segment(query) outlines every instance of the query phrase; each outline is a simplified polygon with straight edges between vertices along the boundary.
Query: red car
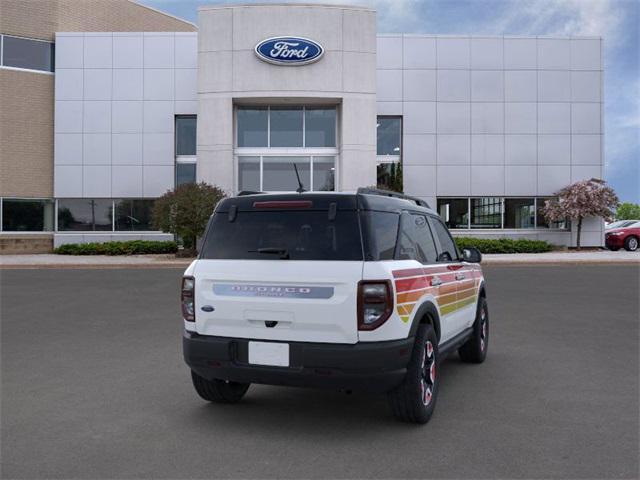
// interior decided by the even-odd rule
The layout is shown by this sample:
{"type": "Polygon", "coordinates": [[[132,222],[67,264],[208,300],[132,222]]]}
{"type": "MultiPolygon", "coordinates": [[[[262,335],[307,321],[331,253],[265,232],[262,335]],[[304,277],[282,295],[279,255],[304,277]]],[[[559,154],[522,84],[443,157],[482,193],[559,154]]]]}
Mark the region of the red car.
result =
{"type": "Polygon", "coordinates": [[[616,228],[606,231],[605,236],[605,244],[608,249],[615,251],[623,247],[628,251],[636,251],[640,244],[640,221],[626,227],[620,228],[616,228]]]}

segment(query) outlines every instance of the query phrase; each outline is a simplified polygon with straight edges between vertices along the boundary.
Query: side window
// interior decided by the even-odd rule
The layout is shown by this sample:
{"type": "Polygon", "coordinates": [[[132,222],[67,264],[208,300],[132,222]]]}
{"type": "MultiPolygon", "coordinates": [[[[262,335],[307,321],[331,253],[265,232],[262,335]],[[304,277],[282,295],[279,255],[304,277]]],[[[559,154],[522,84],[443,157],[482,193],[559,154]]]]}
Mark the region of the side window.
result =
{"type": "Polygon", "coordinates": [[[377,261],[386,260],[393,260],[397,240],[400,215],[397,213],[374,211],[362,211],[361,217],[364,227],[364,239],[366,256],[367,260],[377,261]]]}
{"type": "Polygon", "coordinates": [[[457,260],[459,257],[457,249],[453,240],[449,232],[440,219],[430,218],[429,221],[434,234],[438,240],[440,245],[438,261],[443,262],[447,262],[457,260]]]}
{"type": "Polygon", "coordinates": [[[436,260],[436,249],[426,217],[422,215],[405,213],[402,216],[397,258],[400,260],[414,259],[422,263],[434,263],[436,260]]]}

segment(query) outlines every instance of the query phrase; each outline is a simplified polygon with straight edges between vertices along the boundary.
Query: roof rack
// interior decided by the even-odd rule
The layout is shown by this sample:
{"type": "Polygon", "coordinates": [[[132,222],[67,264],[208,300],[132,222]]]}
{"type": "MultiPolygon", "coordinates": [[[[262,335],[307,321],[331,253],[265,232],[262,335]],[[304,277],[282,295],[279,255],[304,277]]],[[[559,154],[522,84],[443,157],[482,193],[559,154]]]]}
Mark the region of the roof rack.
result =
{"type": "Polygon", "coordinates": [[[236,195],[239,196],[243,196],[260,194],[264,194],[266,192],[256,191],[241,191],[236,195]]]}
{"type": "Polygon", "coordinates": [[[357,189],[357,194],[363,194],[384,196],[402,199],[414,202],[418,205],[426,208],[430,208],[429,204],[425,201],[416,197],[409,196],[404,194],[392,191],[385,190],[365,187],[361,187],[357,189]]]}

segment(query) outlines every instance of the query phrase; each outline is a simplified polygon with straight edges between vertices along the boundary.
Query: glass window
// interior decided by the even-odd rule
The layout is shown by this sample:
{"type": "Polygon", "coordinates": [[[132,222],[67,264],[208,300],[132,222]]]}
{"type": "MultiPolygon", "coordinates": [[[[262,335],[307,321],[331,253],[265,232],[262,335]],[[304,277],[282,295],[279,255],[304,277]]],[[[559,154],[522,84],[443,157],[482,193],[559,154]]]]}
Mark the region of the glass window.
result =
{"type": "Polygon", "coordinates": [[[107,199],[58,199],[58,231],[111,231],[113,227],[112,223],[113,205],[111,200],[107,199]]]}
{"type": "Polygon", "coordinates": [[[176,116],[176,123],[175,127],[176,135],[176,156],[192,156],[196,155],[196,133],[197,123],[196,116],[176,116]]]}
{"type": "Polygon", "coordinates": [[[2,204],[2,230],[10,232],[43,231],[53,231],[53,217],[54,203],[50,200],[14,199],[3,199],[2,204]]]}
{"type": "Polygon", "coordinates": [[[468,228],[468,198],[439,198],[437,201],[437,209],[440,216],[448,228],[457,229],[464,229],[468,228]]]}
{"type": "Polygon", "coordinates": [[[545,201],[554,199],[551,197],[547,197],[545,198],[537,198],[536,202],[537,204],[536,217],[537,227],[540,228],[563,229],[569,229],[569,223],[567,220],[556,222],[550,222],[544,217],[543,210],[545,203],[545,201]]]}
{"type": "Polygon", "coordinates": [[[401,117],[378,117],[377,122],[377,155],[388,155],[401,156],[401,125],[402,121],[401,117]]]}
{"type": "Polygon", "coordinates": [[[389,260],[394,259],[394,255],[398,232],[399,220],[400,214],[389,212],[367,211],[363,211],[361,216],[364,226],[366,247],[367,257],[366,259],[370,261],[389,260]]]}
{"type": "Polygon", "coordinates": [[[3,66],[45,71],[50,72],[54,71],[54,44],[49,42],[9,36],[3,35],[3,66]]]}
{"type": "Polygon", "coordinates": [[[432,233],[425,216],[421,215],[411,215],[414,225],[419,253],[419,257],[422,258],[422,263],[434,263],[437,258],[437,252],[432,233]]]}
{"type": "Polygon", "coordinates": [[[268,111],[267,107],[239,107],[237,113],[237,141],[238,147],[268,147],[268,111]]]}
{"type": "Polygon", "coordinates": [[[444,262],[458,260],[459,254],[454,241],[449,232],[442,221],[436,218],[429,217],[429,222],[434,235],[438,239],[439,245],[439,250],[438,261],[444,262]]]}
{"type": "Polygon", "coordinates": [[[115,201],[116,216],[115,219],[115,227],[116,231],[149,231],[154,230],[151,225],[151,217],[154,201],[150,199],[123,199],[115,201]]]}
{"type": "Polygon", "coordinates": [[[335,191],[335,157],[313,157],[313,191],[335,191]]]}
{"type": "Polygon", "coordinates": [[[377,166],[377,187],[381,189],[393,191],[401,193],[403,192],[403,171],[401,162],[397,161],[398,162],[380,162],[377,166]]]}
{"type": "Polygon", "coordinates": [[[299,187],[299,185],[296,173],[296,169],[303,187],[306,190],[310,190],[310,157],[269,157],[265,156],[263,159],[263,191],[296,191],[299,187]]]}
{"type": "Polygon", "coordinates": [[[190,162],[176,162],[176,187],[185,184],[192,183],[196,183],[196,163],[190,162]]]}
{"type": "Polygon", "coordinates": [[[303,147],[303,109],[300,107],[271,107],[270,112],[270,147],[303,147]]]}
{"type": "Polygon", "coordinates": [[[329,220],[327,211],[305,210],[295,211],[259,211],[239,212],[234,221],[230,222],[227,214],[215,214],[208,231],[202,254],[204,259],[296,260],[362,260],[363,256],[357,211],[338,211],[334,220],[329,220]]]}
{"type": "Polygon", "coordinates": [[[260,180],[260,157],[239,157],[238,169],[239,181],[239,191],[261,191],[260,180]]]}
{"type": "Polygon", "coordinates": [[[407,260],[411,259],[416,260],[422,263],[432,263],[436,261],[436,249],[428,224],[426,217],[423,215],[404,213],[401,218],[401,229],[400,227],[398,258],[400,260],[407,260]]]}
{"type": "Polygon", "coordinates": [[[305,147],[336,147],[336,108],[305,107],[305,147]]]}
{"type": "Polygon", "coordinates": [[[535,228],[535,213],[534,198],[508,198],[504,200],[504,228],[520,229],[523,228],[535,228]]]}
{"type": "Polygon", "coordinates": [[[502,202],[500,197],[486,197],[482,198],[471,198],[471,228],[482,229],[488,229],[501,228],[502,220],[502,202]]]}

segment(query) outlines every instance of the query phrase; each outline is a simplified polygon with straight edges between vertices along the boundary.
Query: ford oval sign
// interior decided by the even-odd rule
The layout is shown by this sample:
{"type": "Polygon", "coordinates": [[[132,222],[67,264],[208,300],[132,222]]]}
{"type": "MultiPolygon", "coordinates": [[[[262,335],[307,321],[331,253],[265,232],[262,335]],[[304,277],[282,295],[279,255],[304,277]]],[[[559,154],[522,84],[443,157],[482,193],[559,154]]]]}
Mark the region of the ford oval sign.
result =
{"type": "Polygon", "coordinates": [[[262,60],[269,63],[280,65],[288,65],[293,66],[310,64],[320,59],[324,52],[323,47],[318,43],[312,40],[300,37],[272,37],[264,40],[256,45],[255,50],[256,55],[262,60]]]}

